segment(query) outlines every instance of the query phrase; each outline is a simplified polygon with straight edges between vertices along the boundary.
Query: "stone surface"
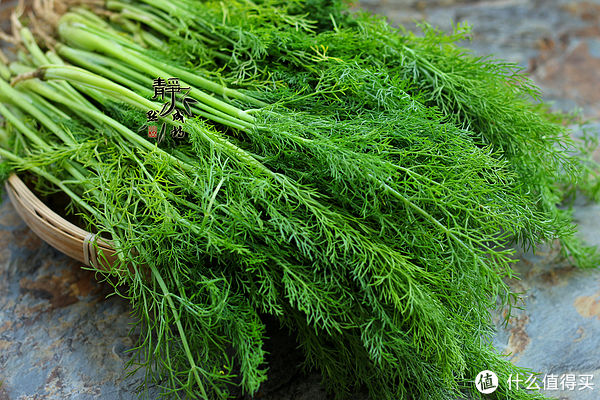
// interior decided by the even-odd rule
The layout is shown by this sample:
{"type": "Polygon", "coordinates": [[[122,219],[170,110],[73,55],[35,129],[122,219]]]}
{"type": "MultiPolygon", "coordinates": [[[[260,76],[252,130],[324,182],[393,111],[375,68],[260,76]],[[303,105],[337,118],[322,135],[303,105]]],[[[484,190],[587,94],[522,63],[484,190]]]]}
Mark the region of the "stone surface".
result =
{"type": "MultiPolygon", "coordinates": [[[[59,254],[40,241],[21,221],[7,200],[0,207],[0,400],[35,399],[136,399],[134,389],[140,382],[140,376],[126,377],[122,369],[128,357],[125,351],[133,343],[128,334],[131,321],[126,301],[115,297],[106,299],[107,287],[94,282],[93,274],[81,270],[79,264],[59,254]]],[[[385,14],[396,23],[414,27],[414,20],[424,20],[447,31],[454,23],[466,21],[473,26],[472,42],[463,44],[481,56],[491,53],[498,57],[521,64],[542,88],[545,99],[566,112],[581,107],[584,115],[597,122],[600,117],[600,1],[538,0],[488,0],[484,1],[428,0],[362,0],[361,5],[371,10],[385,14]]],[[[545,394],[563,399],[588,400],[600,398],[600,270],[578,270],[559,258],[556,249],[550,247],[521,255],[522,261],[515,266],[521,277],[510,282],[513,288],[523,293],[522,311],[517,309],[504,327],[501,313],[495,316],[499,329],[494,341],[496,347],[515,363],[541,373],[537,384],[543,386],[542,377],[546,375],[548,386],[556,376],[557,389],[561,389],[561,379],[572,377],[577,380],[573,391],[563,382],[564,390],[547,390],[545,394]],[[594,390],[581,390],[581,378],[593,374],[594,390]]],[[[268,400],[322,400],[328,398],[320,386],[318,375],[303,376],[294,366],[300,361],[293,344],[280,332],[272,332],[276,339],[268,345],[274,354],[271,379],[257,397],[268,400]]],[[[600,245],[600,205],[580,203],[573,209],[582,234],[590,243],[600,245]]],[[[148,397],[155,398],[153,390],[148,397]]]]}
{"type": "MultiPolygon", "coordinates": [[[[494,341],[497,349],[517,365],[531,369],[540,374],[536,382],[541,389],[546,388],[545,394],[563,399],[598,399],[600,375],[600,347],[599,343],[600,323],[600,274],[598,270],[584,270],[578,269],[561,260],[557,251],[551,248],[539,249],[536,254],[528,253],[520,255],[522,260],[516,267],[521,279],[510,282],[512,288],[523,293],[521,310],[514,310],[506,326],[503,325],[501,315],[496,316],[499,329],[494,341]],[[575,390],[569,390],[568,386],[552,388],[549,382],[544,383],[544,379],[552,376],[561,377],[573,376],[577,383],[575,390]],[[596,378],[589,378],[595,389],[584,389],[580,381],[588,375],[596,378]]],[[[596,215],[599,210],[595,206],[593,210],[578,210],[588,219],[588,213],[596,215]]]]}
{"type": "Polygon", "coordinates": [[[133,343],[128,334],[133,321],[129,316],[129,305],[119,297],[106,298],[111,288],[97,283],[92,272],[83,270],[80,264],[59,253],[41,241],[20,219],[9,201],[4,200],[0,208],[0,400],[69,399],[120,399],[135,398],[134,389],[142,382],[139,375],[126,378],[122,370],[128,358],[126,351],[133,343]]]}

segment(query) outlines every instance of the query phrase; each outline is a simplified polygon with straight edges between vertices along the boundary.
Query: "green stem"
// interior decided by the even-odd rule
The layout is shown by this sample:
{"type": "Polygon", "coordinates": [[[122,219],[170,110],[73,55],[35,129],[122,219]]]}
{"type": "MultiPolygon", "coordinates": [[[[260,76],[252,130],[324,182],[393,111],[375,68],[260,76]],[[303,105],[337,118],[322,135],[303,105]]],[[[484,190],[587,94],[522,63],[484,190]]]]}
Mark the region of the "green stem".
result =
{"type": "Polygon", "coordinates": [[[134,144],[139,145],[151,151],[157,151],[163,154],[176,164],[181,166],[189,172],[194,171],[194,167],[180,160],[163,150],[152,144],[133,132],[123,125],[111,118],[94,109],[87,107],[69,99],[44,85],[41,85],[39,81],[37,82],[29,80],[21,82],[20,84],[33,91],[47,98],[62,104],[72,109],[86,114],[100,122],[104,123],[114,129],[126,139],[134,144]]]}
{"type": "Polygon", "coordinates": [[[183,326],[182,326],[179,314],[172,299],[172,294],[168,289],[164,281],[156,268],[152,263],[149,266],[154,277],[158,283],[163,293],[163,295],[167,300],[175,319],[175,323],[181,339],[183,348],[189,363],[190,363],[195,380],[200,390],[203,399],[208,399],[207,395],[199,375],[198,374],[198,367],[196,366],[194,358],[191,352],[183,326]]]}
{"type": "Polygon", "coordinates": [[[110,27],[109,23],[97,15],[90,11],[84,8],[80,7],[69,8],[69,11],[79,15],[89,21],[95,26],[109,29],[110,27]]]}
{"type": "Polygon", "coordinates": [[[14,114],[4,106],[4,104],[0,103],[0,114],[9,122],[13,125],[30,140],[34,143],[41,148],[46,148],[48,147],[47,143],[36,135],[35,132],[25,125],[20,119],[16,118],[14,114]]]}
{"type": "Polygon", "coordinates": [[[53,65],[55,66],[47,66],[39,68],[41,79],[46,80],[57,79],[71,82],[75,82],[101,90],[105,92],[109,92],[112,96],[120,101],[131,105],[137,108],[143,108],[153,110],[160,110],[160,105],[150,101],[132,91],[127,89],[122,86],[117,84],[112,81],[81,68],[69,66],[53,65]]]}
{"type": "MultiPolygon", "coordinates": [[[[118,71],[116,63],[108,59],[97,58],[95,54],[69,47],[58,43],[56,47],[57,52],[71,62],[76,65],[103,76],[113,81],[125,86],[139,94],[147,96],[152,94],[151,90],[144,86],[115,71],[118,71]]],[[[137,78],[142,78],[147,85],[151,85],[152,80],[141,75],[137,78]]],[[[131,71],[124,71],[126,73],[131,71]]]]}
{"type": "Polygon", "coordinates": [[[401,201],[407,206],[411,208],[445,233],[475,258],[484,268],[487,264],[475,253],[472,247],[470,247],[455,235],[452,230],[449,229],[441,223],[426,211],[417,205],[410,201],[400,193],[384,182],[378,181],[387,192],[401,201]]]}
{"type": "Polygon", "coordinates": [[[171,25],[164,21],[158,21],[155,16],[133,5],[111,0],[106,2],[106,7],[110,10],[120,11],[120,14],[125,18],[134,20],[142,23],[162,34],[170,38],[173,38],[177,37],[174,26],[165,26],[165,24],[171,25]]]}
{"type": "MultiPolygon", "coordinates": [[[[28,167],[27,169],[40,176],[57,186],[79,205],[100,221],[101,217],[96,210],[75,193],[68,188],[62,181],[53,175],[38,167],[28,167]]],[[[9,151],[6,150],[0,147],[0,156],[6,159],[14,162],[18,165],[25,165],[25,160],[9,151]]]]}
{"type": "MultiPolygon", "coordinates": [[[[152,84],[152,80],[136,72],[109,58],[82,50],[72,48],[66,45],[58,44],[56,47],[58,52],[73,63],[108,78],[114,82],[117,82],[147,97],[154,95],[151,90],[123,75],[133,75],[137,74],[136,78],[149,86],[152,84]],[[114,71],[121,71],[121,74],[114,71]]],[[[199,107],[192,107],[200,115],[208,119],[221,124],[245,131],[251,128],[251,124],[240,119],[231,116],[207,105],[200,103],[199,107]]]]}
{"type": "MultiPolygon", "coordinates": [[[[109,92],[114,96],[138,108],[143,108],[155,110],[160,110],[159,106],[132,92],[102,77],[93,74],[79,68],[66,66],[47,66],[38,70],[41,78],[67,79],[90,86],[94,88],[109,92]]],[[[193,171],[193,166],[180,160],[142,138],[114,119],[110,118],[96,110],[69,99],[50,89],[40,81],[30,80],[20,81],[19,84],[47,98],[60,103],[74,110],[80,111],[112,127],[129,141],[150,150],[160,151],[170,159],[180,165],[188,171],[193,171]]],[[[215,133],[198,125],[198,131],[204,139],[221,149],[226,154],[253,167],[258,171],[273,177],[278,177],[270,169],[260,162],[250,153],[242,149],[215,133]]],[[[56,124],[51,122],[50,129],[60,131],[56,124]]],[[[39,119],[48,120],[42,114],[39,119]]]]}
{"type": "Polygon", "coordinates": [[[173,0],[169,1],[157,0],[141,0],[145,3],[156,9],[162,10],[172,16],[175,16],[186,21],[187,25],[186,29],[189,29],[193,26],[200,29],[211,36],[224,41],[230,44],[235,44],[232,39],[214,29],[209,22],[208,22],[195,12],[195,5],[190,5],[180,1],[173,0]]]}
{"type": "Polygon", "coordinates": [[[50,63],[49,62],[45,55],[37,45],[30,31],[26,28],[22,28],[19,32],[23,43],[29,52],[37,66],[42,65],[50,63]]]}
{"type": "MultiPolygon", "coordinates": [[[[200,88],[221,95],[226,98],[236,98],[258,106],[264,106],[264,103],[242,93],[211,81],[207,79],[147,56],[129,47],[125,47],[115,41],[110,41],[102,37],[92,28],[71,24],[68,19],[59,24],[59,34],[67,43],[71,43],[82,49],[98,51],[117,59],[129,65],[137,68],[154,77],[163,77],[176,76],[183,79],[182,85],[187,85],[187,81],[200,88]]],[[[244,111],[221,100],[217,99],[198,89],[194,88],[190,92],[191,96],[208,105],[247,122],[253,122],[254,118],[249,115],[244,111]]]]}
{"type": "Polygon", "coordinates": [[[26,101],[19,91],[10,86],[7,82],[0,80],[0,92],[11,100],[11,102],[24,110],[41,122],[46,126],[58,137],[65,143],[74,143],[74,140],[70,136],[66,135],[60,127],[32,104],[26,101]]]}

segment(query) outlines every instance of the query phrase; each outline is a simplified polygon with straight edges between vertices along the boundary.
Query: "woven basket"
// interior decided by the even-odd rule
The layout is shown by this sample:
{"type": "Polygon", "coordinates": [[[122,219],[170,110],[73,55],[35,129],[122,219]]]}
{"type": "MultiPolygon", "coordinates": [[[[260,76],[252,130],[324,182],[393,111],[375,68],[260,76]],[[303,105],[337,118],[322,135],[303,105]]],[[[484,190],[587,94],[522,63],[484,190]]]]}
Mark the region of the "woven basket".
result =
{"type": "Polygon", "coordinates": [[[82,229],[71,223],[46,206],[25,184],[17,175],[13,174],[7,179],[5,186],[10,199],[16,210],[29,227],[33,231],[43,240],[61,252],[89,266],[99,269],[109,269],[117,260],[116,252],[111,246],[110,242],[82,229]]]}
{"type": "MultiPolygon", "coordinates": [[[[115,251],[110,242],[82,229],[68,221],[45,205],[26,185],[17,175],[13,174],[7,179],[5,184],[8,195],[17,212],[29,227],[33,231],[43,240],[53,247],[66,255],[94,268],[107,270],[116,263],[118,258],[115,251]]],[[[0,28],[4,31],[8,30],[10,23],[10,16],[17,6],[18,0],[0,1],[0,28]]],[[[32,4],[33,0],[23,0],[26,12],[32,4]]]]}

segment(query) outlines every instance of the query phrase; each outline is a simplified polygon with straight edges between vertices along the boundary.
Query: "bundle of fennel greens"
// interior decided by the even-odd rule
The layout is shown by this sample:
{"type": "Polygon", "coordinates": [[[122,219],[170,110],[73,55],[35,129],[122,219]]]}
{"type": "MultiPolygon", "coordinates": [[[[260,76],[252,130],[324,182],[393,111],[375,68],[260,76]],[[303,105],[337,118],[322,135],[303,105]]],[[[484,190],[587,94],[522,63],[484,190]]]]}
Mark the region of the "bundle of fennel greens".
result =
{"type": "Polygon", "coordinates": [[[305,366],[320,371],[325,385],[338,398],[346,398],[365,388],[372,399],[481,398],[472,381],[479,371],[489,369],[500,375],[496,398],[535,399],[542,395],[504,386],[510,374],[523,372],[493,350],[490,309],[512,305],[516,297],[502,279],[512,276],[513,245],[530,246],[558,239],[565,254],[583,267],[596,265],[597,253],[577,240],[569,213],[557,207],[575,187],[595,197],[597,168],[589,160],[589,150],[570,139],[565,116],[552,113],[539,102],[539,91],[516,65],[474,57],[456,44],[469,32],[462,26],[449,36],[425,26],[422,37],[392,27],[380,18],[350,11],[338,0],[234,0],[225,2],[190,0],[69,0],[68,5],[38,1],[30,30],[16,22],[11,40],[17,45],[17,61],[0,65],[0,113],[4,119],[0,151],[3,173],[28,171],[42,193],[63,191],[91,230],[112,241],[120,260],[108,270],[98,270],[131,305],[139,322],[139,340],[129,367],[144,370],[147,384],[159,384],[166,394],[187,398],[225,399],[237,388],[254,395],[269,375],[264,350],[266,316],[275,317],[294,337],[305,356],[305,366]],[[156,79],[178,78],[189,102],[178,91],[174,107],[190,116],[183,122],[166,115],[157,119],[167,133],[160,141],[147,135],[150,115],[164,114],[164,105],[156,95],[156,79]],[[188,135],[182,141],[167,134],[175,129],[188,135]]]}

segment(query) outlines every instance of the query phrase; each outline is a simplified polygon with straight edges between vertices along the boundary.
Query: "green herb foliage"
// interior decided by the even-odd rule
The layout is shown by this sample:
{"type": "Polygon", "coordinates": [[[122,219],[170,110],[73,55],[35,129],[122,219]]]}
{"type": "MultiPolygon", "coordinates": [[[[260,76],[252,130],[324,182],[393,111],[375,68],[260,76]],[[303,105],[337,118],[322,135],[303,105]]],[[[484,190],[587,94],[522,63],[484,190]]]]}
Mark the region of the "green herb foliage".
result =
{"type": "MultiPolygon", "coordinates": [[[[493,352],[490,308],[513,305],[515,298],[502,279],[512,275],[510,243],[530,245],[557,238],[583,267],[595,262],[595,254],[576,240],[570,218],[556,207],[564,195],[558,183],[578,184],[577,179],[595,170],[585,154],[573,155],[574,146],[560,120],[529,100],[538,90],[511,65],[472,57],[454,44],[464,33],[447,36],[428,28],[424,38],[390,28],[384,21],[361,14],[349,14],[338,1],[243,1],[219,2],[144,0],[105,3],[111,14],[110,22],[77,7],[60,19],[55,52],[42,53],[27,28],[20,31],[26,54],[10,66],[14,87],[0,80],[6,131],[0,153],[13,169],[31,171],[51,190],[63,189],[92,229],[113,240],[120,261],[109,270],[99,270],[130,301],[142,332],[130,364],[145,370],[147,382],[159,383],[166,394],[205,399],[227,399],[233,384],[254,395],[266,378],[264,315],[273,315],[292,332],[306,356],[306,367],[319,369],[329,390],[339,398],[349,397],[364,387],[373,399],[480,397],[471,382],[480,370],[492,369],[503,379],[523,371],[493,352]],[[146,111],[162,109],[152,98],[152,79],[179,76],[197,102],[192,109],[197,118],[186,121],[187,142],[156,145],[137,132],[146,111]]],[[[499,387],[497,398],[532,399],[541,395],[499,387]]],[[[170,128],[180,123],[163,120],[170,128]]]]}

